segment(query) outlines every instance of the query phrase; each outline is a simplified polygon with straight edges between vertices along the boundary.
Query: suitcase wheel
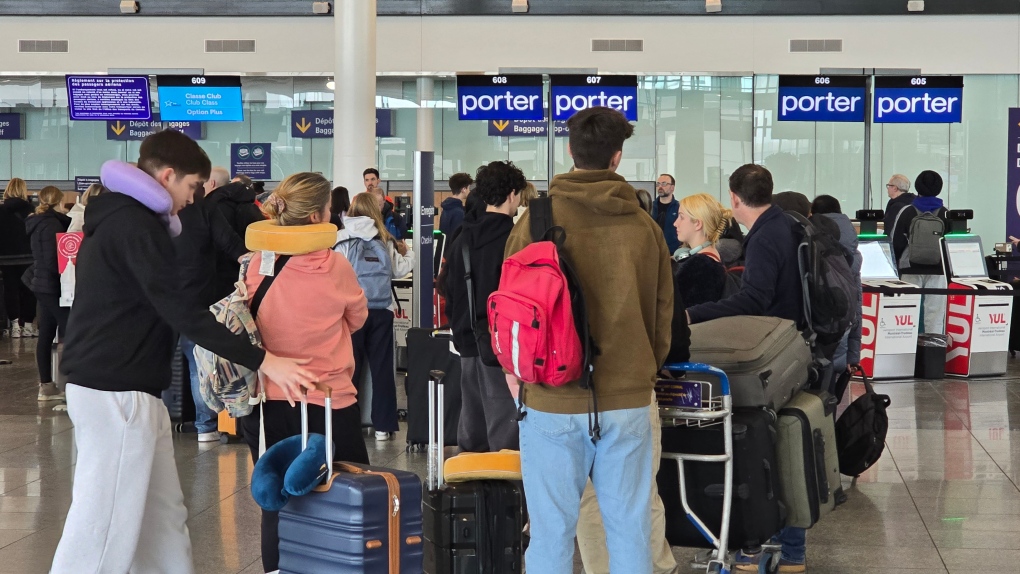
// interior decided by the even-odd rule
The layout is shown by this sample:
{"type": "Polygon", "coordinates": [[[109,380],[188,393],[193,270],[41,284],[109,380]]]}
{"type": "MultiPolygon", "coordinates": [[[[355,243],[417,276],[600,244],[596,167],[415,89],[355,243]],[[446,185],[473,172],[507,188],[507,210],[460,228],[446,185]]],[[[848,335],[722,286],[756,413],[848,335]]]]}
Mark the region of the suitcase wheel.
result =
{"type": "Polygon", "coordinates": [[[407,409],[398,409],[397,412],[398,420],[401,421],[406,421],[408,412],[407,409]]]}
{"type": "Polygon", "coordinates": [[[428,451],[428,445],[423,443],[416,443],[408,442],[405,450],[408,453],[420,453],[428,451]]]}

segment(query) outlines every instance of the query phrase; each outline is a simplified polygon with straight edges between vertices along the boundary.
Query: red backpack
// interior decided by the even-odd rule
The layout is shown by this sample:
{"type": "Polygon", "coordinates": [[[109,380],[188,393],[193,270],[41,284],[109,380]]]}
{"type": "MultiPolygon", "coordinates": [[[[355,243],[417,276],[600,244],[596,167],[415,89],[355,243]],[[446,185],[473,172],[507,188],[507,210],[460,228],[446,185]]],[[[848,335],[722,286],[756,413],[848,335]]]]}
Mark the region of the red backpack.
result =
{"type": "MultiPolygon", "coordinates": [[[[566,237],[563,229],[552,225],[551,200],[547,197],[533,199],[528,209],[533,243],[504,261],[498,289],[488,297],[487,312],[493,350],[501,366],[513,374],[523,383],[560,386],[579,379],[582,388],[590,389],[594,398],[592,376],[595,347],[590,334],[587,312],[578,279],[562,249],[566,237]]],[[[598,437],[597,416],[592,436],[598,437]]]]}

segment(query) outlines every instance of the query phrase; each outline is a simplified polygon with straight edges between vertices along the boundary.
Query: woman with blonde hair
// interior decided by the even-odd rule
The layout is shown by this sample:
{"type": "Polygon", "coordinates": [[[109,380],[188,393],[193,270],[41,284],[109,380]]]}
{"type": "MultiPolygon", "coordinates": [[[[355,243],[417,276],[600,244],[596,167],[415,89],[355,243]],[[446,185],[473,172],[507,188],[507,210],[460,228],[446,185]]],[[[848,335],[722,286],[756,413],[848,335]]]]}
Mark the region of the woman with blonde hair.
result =
{"type": "MultiPolygon", "coordinates": [[[[0,207],[0,255],[13,256],[28,256],[32,253],[25,225],[28,218],[34,211],[29,200],[26,182],[20,178],[12,178],[6,187],[0,207]]],[[[36,314],[36,301],[30,289],[23,283],[22,277],[30,265],[5,265],[2,270],[4,287],[4,294],[8,317],[0,317],[0,325],[6,326],[7,318],[11,323],[9,333],[11,338],[32,337],[39,335],[32,325],[36,314]]]]}
{"type": "Polygon", "coordinates": [[[729,226],[731,211],[710,195],[703,193],[683,198],[680,202],[678,216],[675,223],[678,239],[686,246],[677,251],[678,263],[675,270],[676,280],[685,305],[690,306],[722,300],[725,289],[727,271],[722,262],[716,245],[729,226]]]}
{"type": "Polygon", "coordinates": [[[355,386],[362,382],[364,365],[368,364],[372,377],[372,423],[377,441],[390,441],[398,428],[393,348],[393,311],[392,280],[406,276],[413,268],[414,254],[402,240],[395,239],[386,228],[376,197],[369,193],[360,193],[354,197],[347,213],[343,218],[344,229],[338,232],[336,250],[344,255],[353,266],[368,301],[368,318],[363,329],[356,333],[353,338],[355,365],[354,378],[355,386]]]}
{"type": "Polygon", "coordinates": [[[64,400],[64,393],[57,387],[52,370],[51,355],[54,338],[59,334],[61,340],[66,329],[70,308],[60,306],[61,287],[57,256],[57,234],[65,232],[70,224],[70,218],[62,213],[63,192],[53,186],[46,186],[39,193],[40,204],[33,215],[27,219],[26,226],[34,261],[31,288],[39,304],[39,335],[36,348],[36,358],[40,381],[38,401],[64,400]]]}
{"type": "Polygon", "coordinates": [[[74,205],[68,213],[71,220],[71,224],[68,228],[68,232],[79,232],[83,231],[85,210],[91,198],[102,193],[104,189],[102,185],[98,183],[94,183],[89,186],[86,191],[79,196],[74,205]]]}
{"type": "MultiPolygon", "coordinates": [[[[335,460],[368,464],[369,460],[361,429],[361,417],[356,390],[352,382],[355,364],[352,345],[352,333],[362,327],[368,314],[365,296],[348,260],[326,247],[303,255],[277,256],[273,267],[275,278],[257,311],[256,322],[266,351],[285,357],[309,357],[306,367],[318,380],[332,388],[332,423],[335,460]]],[[[279,226],[299,226],[329,222],[331,186],[321,175],[306,172],[291,175],[282,181],[263,206],[265,215],[279,226]]],[[[255,460],[259,455],[260,417],[264,423],[266,448],[301,432],[300,408],[289,403],[283,387],[264,375],[261,379],[266,402],[242,420],[243,434],[255,460]]],[[[279,559],[278,513],[262,510],[262,560],[265,572],[277,571],[279,559]]],[[[324,394],[320,391],[308,391],[309,432],[324,434],[324,394]]],[[[257,252],[251,257],[244,280],[248,293],[255,293],[265,277],[260,271],[263,252],[257,252]]]]}

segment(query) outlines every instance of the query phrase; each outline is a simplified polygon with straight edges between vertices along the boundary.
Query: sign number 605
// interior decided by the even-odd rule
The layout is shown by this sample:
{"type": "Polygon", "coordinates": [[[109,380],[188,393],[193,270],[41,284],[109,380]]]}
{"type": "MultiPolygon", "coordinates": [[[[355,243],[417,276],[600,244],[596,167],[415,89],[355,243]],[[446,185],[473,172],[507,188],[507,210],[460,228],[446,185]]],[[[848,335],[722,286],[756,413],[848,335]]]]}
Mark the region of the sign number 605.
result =
{"type": "Polygon", "coordinates": [[[912,78],[911,81],[911,85],[917,86],[921,86],[926,85],[926,78],[920,77],[916,77],[918,78],[912,78]]]}

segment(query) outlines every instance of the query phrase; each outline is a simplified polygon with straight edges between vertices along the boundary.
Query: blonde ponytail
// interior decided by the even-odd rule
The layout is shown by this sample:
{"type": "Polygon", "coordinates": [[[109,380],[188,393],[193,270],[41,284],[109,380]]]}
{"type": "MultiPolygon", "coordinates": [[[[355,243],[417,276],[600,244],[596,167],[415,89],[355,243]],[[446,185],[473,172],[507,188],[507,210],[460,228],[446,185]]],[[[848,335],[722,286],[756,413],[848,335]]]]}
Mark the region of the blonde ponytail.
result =
{"type": "Polygon", "coordinates": [[[270,219],[275,221],[278,225],[285,226],[305,225],[311,223],[311,217],[317,213],[322,213],[330,199],[331,188],[329,182],[321,175],[308,172],[302,172],[288,176],[282,181],[262,206],[263,213],[270,219]]]}
{"type": "Polygon", "coordinates": [[[714,246],[728,228],[732,214],[731,210],[726,208],[713,197],[705,193],[701,193],[683,198],[680,202],[680,208],[689,214],[692,219],[702,222],[702,227],[707,240],[714,246]]]}

